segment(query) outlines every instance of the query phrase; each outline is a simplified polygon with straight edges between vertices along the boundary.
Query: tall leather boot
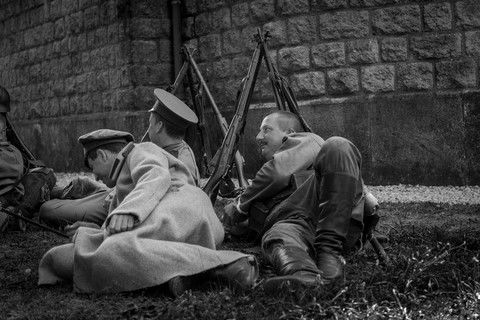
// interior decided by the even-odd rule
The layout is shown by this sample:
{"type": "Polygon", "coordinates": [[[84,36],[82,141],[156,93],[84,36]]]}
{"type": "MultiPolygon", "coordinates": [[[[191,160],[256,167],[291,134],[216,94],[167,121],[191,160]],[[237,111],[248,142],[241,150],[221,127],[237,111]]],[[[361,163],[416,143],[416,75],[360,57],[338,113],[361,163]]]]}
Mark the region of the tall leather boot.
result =
{"type": "Polygon", "coordinates": [[[280,276],[270,278],[265,281],[263,287],[265,291],[270,294],[277,295],[287,290],[290,291],[296,291],[303,288],[310,287],[319,286],[324,283],[319,270],[316,266],[315,263],[307,252],[297,247],[280,245],[275,245],[274,247],[266,252],[268,260],[271,262],[275,270],[280,276]]]}
{"type": "Polygon", "coordinates": [[[329,282],[335,282],[340,280],[344,280],[344,269],[345,261],[341,254],[351,222],[351,217],[352,211],[357,199],[361,197],[362,192],[361,185],[361,181],[349,175],[343,174],[330,173],[322,177],[322,185],[319,211],[319,219],[317,224],[315,240],[316,260],[317,265],[323,277],[329,282]]]}
{"type": "Polygon", "coordinates": [[[245,291],[253,288],[257,281],[259,276],[259,269],[257,259],[253,256],[248,256],[235,261],[227,265],[221,266],[207,272],[207,277],[217,281],[231,286],[235,289],[245,291]]]}

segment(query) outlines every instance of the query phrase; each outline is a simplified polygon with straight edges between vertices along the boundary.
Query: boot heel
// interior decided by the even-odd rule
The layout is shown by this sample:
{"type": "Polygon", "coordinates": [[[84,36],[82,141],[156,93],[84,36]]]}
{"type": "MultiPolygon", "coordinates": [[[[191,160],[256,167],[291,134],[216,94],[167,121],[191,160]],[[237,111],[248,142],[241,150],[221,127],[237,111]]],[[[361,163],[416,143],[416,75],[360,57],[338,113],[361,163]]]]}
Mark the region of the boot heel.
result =
{"type": "Polygon", "coordinates": [[[191,277],[181,276],[176,276],[168,281],[168,289],[172,296],[176,298],[182,295],[186,290],[190,289],[192,284],[191,277]]]}

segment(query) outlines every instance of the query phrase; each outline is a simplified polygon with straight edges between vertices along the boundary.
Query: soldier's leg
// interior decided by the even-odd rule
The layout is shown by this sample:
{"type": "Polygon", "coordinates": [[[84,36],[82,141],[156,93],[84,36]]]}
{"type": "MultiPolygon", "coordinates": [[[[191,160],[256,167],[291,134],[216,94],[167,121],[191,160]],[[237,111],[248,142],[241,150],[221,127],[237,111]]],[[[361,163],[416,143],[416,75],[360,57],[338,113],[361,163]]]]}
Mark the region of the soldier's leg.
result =
{"type": "Polygon", "coordinates": [[[272,293],[279,293],[285,288],[295,289],[298,287],[312,286],[321,284],[320,271],[312,258],[313,254],[313,232],[305,223],[277,222],[266,232],[262,239],[262,249],[265,256],[272,265],[279,276],[270,278],[265,281],[264,286],[265,291],[272,293]]]}
{"type": "Polygon", "coordinates": [[[361,175],[361,156],[359,151],[349,140],[339,137],[333,137],[326,140],[316,159],[315,166],[316,179],[319,186],[319,206],[315,215],[317,222],[315,237],[315,247],[317,254],[317,265],[325,278],[332,280],[343,278],[344,274],[343,268],[344,260],[341,255],[351,223],[352,211],[355,205],[362,197],[363,191],[361,175]]]}
{"type": "Polygon", "coordinates": [[[73,277],[74,249],[74,243],[69,243],[50,249],[42,258],[39,264],[39,285],[53,284],[65,281],[72,281],[73,277]]]}
{"type": "Polygon", "coordinates": [[[40,219],[55,226],[64,226],[79,221],[83,221],[96,223],[98,225],[102,225],[107,215],[108,208],[105,207],[105,200],[109,193],[108,191],[101,191],[80,199],[55,199],[47,201],[40,207],[39,214],[40,219]]]}

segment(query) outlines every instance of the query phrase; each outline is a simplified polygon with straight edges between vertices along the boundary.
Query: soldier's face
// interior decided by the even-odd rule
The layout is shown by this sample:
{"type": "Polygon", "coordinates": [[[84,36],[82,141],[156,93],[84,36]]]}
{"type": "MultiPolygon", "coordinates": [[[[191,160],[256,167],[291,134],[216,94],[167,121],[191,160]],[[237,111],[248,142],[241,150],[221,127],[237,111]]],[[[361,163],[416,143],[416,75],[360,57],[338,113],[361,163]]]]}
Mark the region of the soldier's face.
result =
{"type": "Polygon", "coordinates": [[[90,167],[94,175],[96,176],[97,180],[101,180],[104,183],[109,187],[114,187],[116,182],[111,181],[110,177],[110,173],[115,157],[111,152],[101,149],[100,149],[95,152],[97,152],[97,157],[94,159],[88,158],[88,162],[90,167]]]}
{"type": "Polygon", "coordinates": [[[283,143],[283,138],[289,133],[281,129],[277,120],[277,115],[273,114],[268,116],[264,118],[261,124],[259,133],[257,134],[256,139],[260,147],[262,156],[268,161],[272,159],[276,151],[280,148],[283,143]]]}

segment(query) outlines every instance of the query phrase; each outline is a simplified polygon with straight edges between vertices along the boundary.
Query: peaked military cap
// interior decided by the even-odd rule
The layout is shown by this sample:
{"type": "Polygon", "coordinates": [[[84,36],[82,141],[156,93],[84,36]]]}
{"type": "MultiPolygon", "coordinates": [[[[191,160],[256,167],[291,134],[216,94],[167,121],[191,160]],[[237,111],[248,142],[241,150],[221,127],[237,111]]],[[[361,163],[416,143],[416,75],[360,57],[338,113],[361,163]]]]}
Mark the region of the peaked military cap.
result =
{"type": "Polygon", "coordinates": [[[157,100],[152,108],[148,112],[155,112],[162,118],[174,125],[183,128],[187,128],[189,125],[198,123],[198,119],[195,113],[182,101],[178,98],[172,94],[164,90],[158,88],[154,90],[154,94],[157,100]]]}
{"type": "Polygon", "coordinates": [[[8,92],[4,87],[0,86],[0,113],[6,113],[10,111],[10,96],[8,92]]]}
{"type": "Polygon", "coordinates": [[[113,143],[127,143],[133,141],[134,139],[133,135],[127,132],[115,130],[107,129],[99,129],[83,135],[78,138],[78,142],[83,145],[84,153],[84,157],[85,165],[89,168],[87,156],[90,151],[100,146],[113,143]]]}

